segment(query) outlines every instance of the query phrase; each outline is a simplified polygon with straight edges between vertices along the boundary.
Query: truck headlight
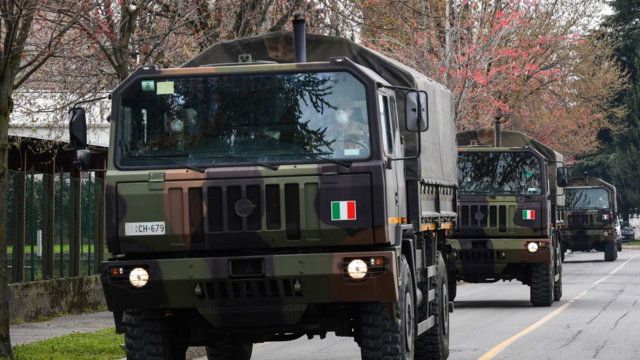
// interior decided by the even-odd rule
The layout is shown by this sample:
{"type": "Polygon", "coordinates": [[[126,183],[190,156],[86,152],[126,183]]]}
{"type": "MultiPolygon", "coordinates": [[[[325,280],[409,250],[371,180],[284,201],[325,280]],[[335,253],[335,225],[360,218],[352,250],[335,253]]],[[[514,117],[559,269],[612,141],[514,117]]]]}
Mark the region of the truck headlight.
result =
{"type": "Polygon", "coordinates": [[[134,268],[130,273],[129,278],[130,282],[134,287],[138,287],[139,288],[144,287],[148,282],[149,278],[149,274],[146,269],[140,268],[134,268]]]}
{"type": "Polygon", "coordinates": [[[606,236],[605,237],[609,235],[609,232],[605,230],[602,234],[604,235],[602,236],[606,236]]]}
{"type": "Polygon", "coordinates": [[[534,253],[538,250],[538,244],[534,242],[530,242],[527,246],[529,252],[534,253]]]}
{"type": "Polygon", "coordinates": [[[358,259],[355,259],[350,262],[347,269],[348,274],[354,279],[361,279],[365,277],[367,273],[368,268],[366,263],[362,260],[358,259]]]}

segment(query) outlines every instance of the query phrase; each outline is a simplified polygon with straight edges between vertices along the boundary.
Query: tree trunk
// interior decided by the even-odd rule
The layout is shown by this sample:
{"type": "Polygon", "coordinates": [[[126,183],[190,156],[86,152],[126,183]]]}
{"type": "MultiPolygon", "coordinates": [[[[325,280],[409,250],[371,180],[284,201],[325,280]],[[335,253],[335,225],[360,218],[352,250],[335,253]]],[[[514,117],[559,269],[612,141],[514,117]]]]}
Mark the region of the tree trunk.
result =
{"type": "Polygon", "coordinates": [[[12,347],[11,347],[9,322],[9,293],[7,267],[7,247],[8,243],[7,238],[8,234],[7,229],[7,218],[8,210],[6,204],[8,204],[8,152],[9,148],[8,141],[8,134],[9,118],[13,108],[12,91],[12,81],[13,77],[5,77],[0,85],[0,205],[0,237],[0,357],[8,357],[13,359],[12,347]]]}

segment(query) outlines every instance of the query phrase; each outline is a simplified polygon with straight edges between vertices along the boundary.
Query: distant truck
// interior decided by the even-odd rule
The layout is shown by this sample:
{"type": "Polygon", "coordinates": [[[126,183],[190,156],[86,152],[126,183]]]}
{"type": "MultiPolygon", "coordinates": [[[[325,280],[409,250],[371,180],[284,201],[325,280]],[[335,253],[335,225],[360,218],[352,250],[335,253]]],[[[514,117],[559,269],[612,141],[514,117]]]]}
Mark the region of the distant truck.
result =
{"type": "Polygon", "coordinates": [[[569,186],[565,188],[566,196],[565,226],[561,231],[563,258],[565,250],[580,251],[586,251],[595,250],[604,252],[605,261],[613,261],[617,259],[617,254],[615,222],[617,215],[616,188],[602,179],[586,176],[571,178],[569,182],[569,186]]]}
{"type": "MultiPolygon", "coordinates": [[[[445,237],[456,221],[457,168],[452,93],[436,82],[400,63],[343,38],[314,35],[305,35],[299,23],[294,23],[295,33],[282,32],[218,43],[179,68],[164,69],[146,65],[138,69],[113,91],[106,196],[108,250],[114,256],[102,264],[102,281],[109,310],[114,313],[117,332],[124,333],[128,359],[183,359],[188,346],[205,346],[209,359],[250,359],[254,343],[293,340],[303,336],[324,338],[327,332],[353,338],[360,345],[362,359],[447,359],[449,352],[449,310],[445,237]]],[[[86,142],[84,111],[75,107],[71,112],[71,143],[81,149],[86,142]]],[[[85,170],[90,166],[90,152],[79,149],[76,158],[85,170]]]]}
{"type": "Polygon", "coordinates": [[[562,297],[562,272],[560,240],[557,231],[562,225],[560,218],[564,205],[563,187],[567,180],[567,169],[561,166],[563,158],[558,152],[520,132],[501,130],[498,123],[495,130],[491,128],[463,131],[457,133],[459,181],[458,204],[458,223],[452,238],[448,239],[449,249],[448,267],[450,284],[450,299],[455,297],[456,280],[471,283],[488,283],[515,279],[530,287],[530,301],[535,306],[549,306],[562,297]]]}

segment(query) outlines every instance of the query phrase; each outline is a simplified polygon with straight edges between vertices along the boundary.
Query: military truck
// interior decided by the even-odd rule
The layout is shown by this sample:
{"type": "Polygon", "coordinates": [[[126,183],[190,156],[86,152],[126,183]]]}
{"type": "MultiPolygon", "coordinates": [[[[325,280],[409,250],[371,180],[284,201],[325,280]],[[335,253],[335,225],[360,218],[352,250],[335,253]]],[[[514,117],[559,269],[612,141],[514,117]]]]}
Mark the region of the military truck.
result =
{"type": "Polygon", "coordinates": [[[563,210],[564,198],[561,190],[567,180],[567,169],[562,166],[562,155],[545,145],[520,132],[503,130],[497,124],[495,130],[490,128],[457,132],[459,181],[458,198],[458,222],[452,237],[448,241],[450,255],[448,265],[451,299],[455,298],[457,280],[472,283],[489,283],[515,279],[530,287],[530,301],[535,306],[549,306],[562,297],[562,272],[560,242],[557,231],[562,225],[560,214],[563,210]]]}
{"type": "Polygon", "coordinates": [[[589,177],[585,173],[584,177],[571,178],[566,188],[565,225],[561,232],[562,260],[566,250],[579,251],[586,251],[595,250],[604,252],[604,257],[607,262],[617,260],[616,233],[614,226],[617,214],[616,197],[616,188],[611,184],[599,178],[589,177]]]}
{"type": "MultiPolygon", "coordinates": [[[[164,69],[146,65],[136,70],[113,91],[106,192],[107,244],[112,257],[102,264],[101,277],[108,308],[113,312],[117,331],[125,334],[127,358],[184,359],[188,346],[206,346],[208,359],[250,359],[254,343],[292,340],[303,336],[324,338],[327,331],[356,340],[363,359],[446,359],[449,352],[449,304],[446,266],[442,255],[446,250],[445,236],[455,222],[457,175],[452,93],[417,71],[344,38],[306,34],[294,23],[295,30],[217,43],[180,68],[164,69]],[[329,137],[347,123],[348,136],[329,137]]],[[[90,152],[84,148],[86,120],[83,109],[73,108],[70,115],[71,138],[80,167],[89,170],[90,152]]]]}

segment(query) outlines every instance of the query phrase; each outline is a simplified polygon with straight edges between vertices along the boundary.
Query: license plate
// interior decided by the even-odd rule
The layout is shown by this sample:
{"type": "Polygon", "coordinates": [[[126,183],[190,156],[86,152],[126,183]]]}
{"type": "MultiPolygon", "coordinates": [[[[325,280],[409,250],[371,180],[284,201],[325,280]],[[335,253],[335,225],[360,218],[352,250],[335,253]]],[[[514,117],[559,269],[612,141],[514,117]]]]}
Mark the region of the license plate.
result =
{"type": "Polygon", "coordinates": [[[165,222],[141,222],[139,223],[125,223],[125,236],[137,236],[160,235],[165,235],[165,222]]]}

